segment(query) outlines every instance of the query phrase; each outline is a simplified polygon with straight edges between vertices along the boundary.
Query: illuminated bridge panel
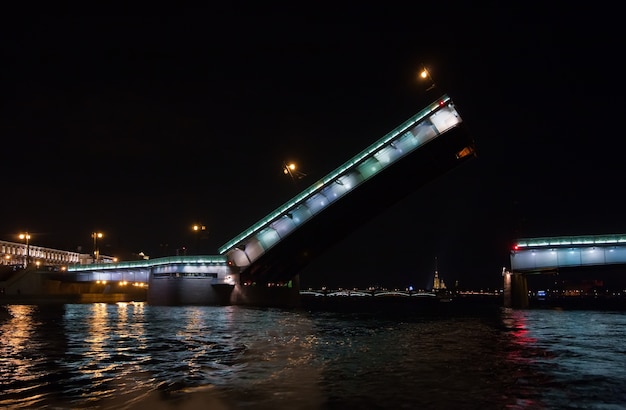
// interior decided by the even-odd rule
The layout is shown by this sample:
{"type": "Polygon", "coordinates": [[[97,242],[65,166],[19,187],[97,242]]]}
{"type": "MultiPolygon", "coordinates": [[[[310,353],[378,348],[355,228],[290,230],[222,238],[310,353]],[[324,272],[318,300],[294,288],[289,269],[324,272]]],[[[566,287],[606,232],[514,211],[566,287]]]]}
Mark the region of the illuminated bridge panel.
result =
{"type": "Polygon", "coordinates": [[[510,257],[512,271],[523,272],[549,270],[561,268],[593,266],[620,264],[626,264],[626,235],[597,235],[593,236],[573,236],[540,238],[520,239],[512,251],[510,257]]]}
{"type": "MultiPolygon", "coordinates": [[[[224,254],[237,266],[244,267],[251,264],[270,249],[283,240],[314,216],[321,212],[366,181],[370,179],[392,164],[446,132],[458,126],[462,120],[449,96],[445,95],[440,98],[320,180],[316,182],[279,208],[221,247],[219,253],[224,254]]],[[[473,148],[458,153],[457,157],[473,154],[473,148]]]]}
{"type": "Polygon", "coordinates": [[[68,265],[66,272],[58,278],[62,280],[72,282],[94,282],[98,281],[111,282],[135,282],[148,283],[151,277],[162,275],[175,275],[179,274],[186,275],[213,275],[217,273],[216,282],[225,282],[232,273],[226,257],[219,255],[212,256],[200,255],[198,256],[176,256],[136,261],[127,261],[115,263],[79,264],[68,265]]]}

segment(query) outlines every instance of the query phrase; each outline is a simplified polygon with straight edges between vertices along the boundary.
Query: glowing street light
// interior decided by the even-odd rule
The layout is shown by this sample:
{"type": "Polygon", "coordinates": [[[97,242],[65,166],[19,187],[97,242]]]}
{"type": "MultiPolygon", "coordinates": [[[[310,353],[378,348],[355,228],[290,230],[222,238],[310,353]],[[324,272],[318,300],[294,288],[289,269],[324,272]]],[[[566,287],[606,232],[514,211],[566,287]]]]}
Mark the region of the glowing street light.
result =
{"type": "Polygon", "coordinates": [[[430,91],[436,87],[436,85],[428,69],[422,64],[422,70],[419,74],[419,76],[422,80],[426,80],[430,81],[431,85],[428,87],[426,91],[430,91]]]}
{"type": "Polygon", "coordinates": [[[30,259],[29,244],[31,236],[30,235],[28,232],[18,235],[21,240],[25,240],[26,246],[26,260],[25,267],[28,266],[30,259]]]}
{"type": "Polygon", "coordinates": [[[199,255],[199,248],[198,244],[200,232],[205,231],[206,231],[206,226],[201,224],[193,224],[192,229],[195,234],[195,253],[199,255]]]}
{"type": "Polygon", "coordinates": [[[99,251],[97,241],[103,237],[103,233],[99,232],[93,232],[91,236],[92,236],[94,243],[93,247],[94,249],[93,253],[94,257],[94,262],[92,263],[96,263],[99,259],[99,251]]]}
{"type": "Polygon", "coordinates": [[[202,231],[206,230],[206,226],[198,224],[194,224],[192,227],[192,230],[195,232],[202,231]]]}
{"type": "Polygon", "coordinates": [[[295,163],[283,163],[283,172],[285,175],[289,175],[294,182],[295,184],[296,180],[298,180],[303,178],[307,175],[306,174],[297,170],[297,167],[295,163]]]}

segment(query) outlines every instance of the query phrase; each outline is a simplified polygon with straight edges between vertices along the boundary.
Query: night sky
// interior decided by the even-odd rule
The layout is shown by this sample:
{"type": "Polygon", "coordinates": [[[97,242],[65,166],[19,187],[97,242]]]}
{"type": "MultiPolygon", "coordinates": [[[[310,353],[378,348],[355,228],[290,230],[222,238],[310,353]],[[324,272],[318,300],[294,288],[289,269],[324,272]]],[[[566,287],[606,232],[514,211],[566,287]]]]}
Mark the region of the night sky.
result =
{"type": "Polygon", "coordinates": [[[250,6],[236,5],[124,15],[38,15],[6,17],[2,29],[2,108],[0,115],[3,166],[0,239],[17,241],[16,234],[29,231],[32,244],[91,253],[91,232],[103,231],[101,253],[143,252],[153,257],[170,255],[182,247],[211,254],[235,236],[445,93],[450,94],[477,144],[478,157],[424,187],[340,243],[301,273],[302,286],[427,286],[436,265],[446,284],[468,288],[501,287],[501,268],[509,265],[509,248],[516,238],[626,232],[623,57],[624,37],[614,17],[620,10],[594,2],[593,9],[547,9],[531,4],[455,8],[454,1],[408,6],[402,2],[374,6],[335,6],[331,8],[276,5],[250,6]],[[281,172],[284,161],[296,161],[307,176],[296,184],[281,172]],[[424,63],[438,86],[429,92],[416,75],[424,63]],[[195,223],[206,224],[209,234],[197,241],[190,228],[195,223]]]}

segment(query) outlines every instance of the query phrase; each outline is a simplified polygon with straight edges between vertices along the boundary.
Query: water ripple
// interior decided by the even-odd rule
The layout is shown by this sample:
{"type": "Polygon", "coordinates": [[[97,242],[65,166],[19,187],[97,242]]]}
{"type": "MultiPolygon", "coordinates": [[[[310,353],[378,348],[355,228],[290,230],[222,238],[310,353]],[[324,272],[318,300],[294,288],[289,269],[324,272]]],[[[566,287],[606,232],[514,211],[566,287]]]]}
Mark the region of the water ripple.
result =
{"type": "Polygon", "coordinates": [[[0,307],[0,406],[12,409],[103,409],[182,408],[326,409],[343,408],[471,408],[482,409],[573,408],[617,408],[626,402],[626,361],[622,340],[626,327],[626,315],[613,312],[519,311],[503,310],[494,317],[401,317],[234,307],[160,307],[141,304],[96,304],[49,307],[10,305],[0,307]]]}

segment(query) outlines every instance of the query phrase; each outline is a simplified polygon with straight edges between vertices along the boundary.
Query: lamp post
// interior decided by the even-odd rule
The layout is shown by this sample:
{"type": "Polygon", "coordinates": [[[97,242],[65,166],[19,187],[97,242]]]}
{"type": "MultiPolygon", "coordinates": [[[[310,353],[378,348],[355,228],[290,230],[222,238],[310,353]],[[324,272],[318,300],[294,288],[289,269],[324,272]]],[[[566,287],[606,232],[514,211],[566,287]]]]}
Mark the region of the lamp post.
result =
{"type": "Polygon", "coordinates": [[[430,91],[436,87],[436,85],[428,69],[422,64],[422,70],[419,74],[419,75],[421,79],[430,81],[430,85],[426,90],[426,91],[430,91]]]}
{"type": "Polygon", "coordinates": [[[93,232],[92,235],[94,246],[93,244],[94,252],[93,250],[94,262],[92,263],[97,263],[99,259],[99,251],[97,241],[103,237],[103,233],[99,232],[93,232]]]}
{"type": "Polygon", "coordinates": [[[199,236],[201,231],[206,231],[206,226],[201,224],[195,224],[191,227],[195,235],[195,251],[196,255],[199,254],[199,236]]]}
{"type": "Polygon", "coordinates": [[[307,175],[306,174],[297,170],[297,167],[295,163],[283,163],[283,173],[290,176],[295,185],[297,179],[298,180],[303,178],[307,175]]]}
{"type": "Polygon", "coordinates": [[[25,240],[26,246],[26,260],[25,267],[27,267],[29,263],[30,257],[29,246],[29,242],[31,237],[29,233],[27,232],[19,235],[19,237],[21,240],[25,240]]]}

